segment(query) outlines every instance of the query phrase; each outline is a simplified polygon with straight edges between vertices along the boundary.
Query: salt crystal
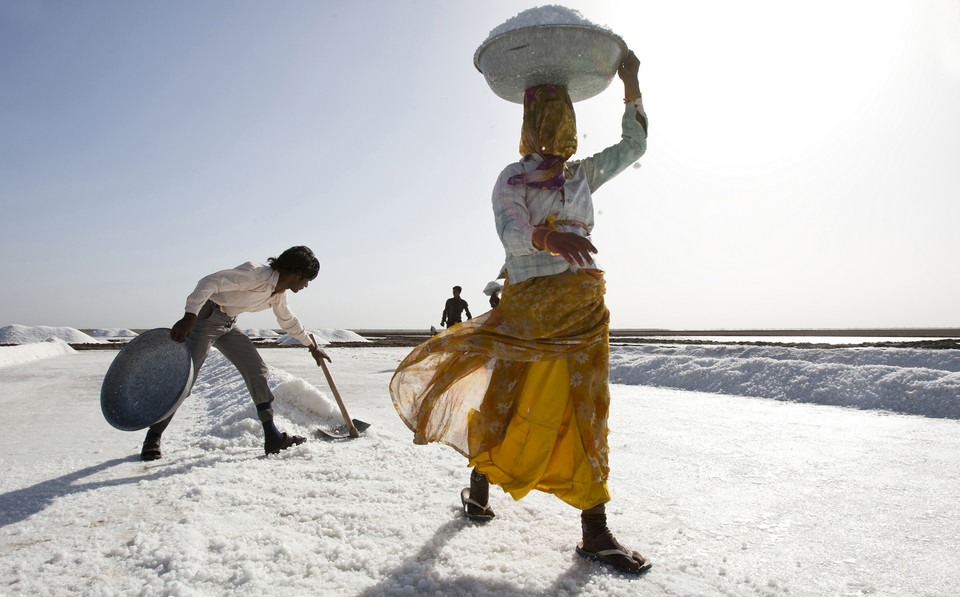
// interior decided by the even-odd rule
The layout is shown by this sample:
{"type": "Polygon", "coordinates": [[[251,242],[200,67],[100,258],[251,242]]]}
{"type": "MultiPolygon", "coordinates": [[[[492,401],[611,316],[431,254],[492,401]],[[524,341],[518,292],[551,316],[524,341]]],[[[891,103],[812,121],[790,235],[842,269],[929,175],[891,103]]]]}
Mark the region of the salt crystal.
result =
{"type": "Polygon", "coordinates": [[[529,27],[547,25],[571,25],[595,27],[610,30],[608,27],[598,25],[588,20],[578,11],[558,5],[548,5],[533,8],[523,11],[492,30],[487,39],[487,41],[509,31],[529,27]]]}

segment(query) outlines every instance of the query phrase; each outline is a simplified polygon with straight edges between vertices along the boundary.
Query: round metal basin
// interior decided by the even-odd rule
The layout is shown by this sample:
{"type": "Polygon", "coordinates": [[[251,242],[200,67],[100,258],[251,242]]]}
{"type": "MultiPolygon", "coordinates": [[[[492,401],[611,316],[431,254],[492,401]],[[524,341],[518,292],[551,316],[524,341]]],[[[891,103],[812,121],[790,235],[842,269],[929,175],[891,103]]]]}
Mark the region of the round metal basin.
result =
{"type": "Polygon", "coordinates": [[[143,333],[131,340],[118,354],[106,373],[101,390],[101,408],[106,421],[118,430],[132,431],[145,428],[170,416],[189,393],[194,377],[193,363],[186,344],[172,341],[169,328],[158,328],[143,333]]]}
{"type": "Polygon", "coordinates": [[[628,46],[619,36],[605,29],[583,25],[537,25],[510,30],[485,41],[475,52],[474,63],[496,95],[513,103],[522,103],[525,90],[535,85],[552,84],[565,86],[573,102],[578,102],[596,96],[607,88],[615,75],[628,46]]]}

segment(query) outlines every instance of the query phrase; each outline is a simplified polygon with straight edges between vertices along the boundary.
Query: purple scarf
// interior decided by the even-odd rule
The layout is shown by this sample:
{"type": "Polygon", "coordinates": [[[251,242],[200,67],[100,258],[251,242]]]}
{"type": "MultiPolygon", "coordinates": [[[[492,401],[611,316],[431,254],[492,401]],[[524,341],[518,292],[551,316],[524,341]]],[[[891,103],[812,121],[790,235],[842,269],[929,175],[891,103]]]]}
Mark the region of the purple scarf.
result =
{"type": "Polygon", "coordinates": [[[565,159],[559,156],[545,155],[543,161],[539,164],[535,170],[512,176],[507,181],[509,185],[525,184],[532,188],[547,190],[558,190],[563,188],[565,180],[563,164],[564,166],[565,159]]]}

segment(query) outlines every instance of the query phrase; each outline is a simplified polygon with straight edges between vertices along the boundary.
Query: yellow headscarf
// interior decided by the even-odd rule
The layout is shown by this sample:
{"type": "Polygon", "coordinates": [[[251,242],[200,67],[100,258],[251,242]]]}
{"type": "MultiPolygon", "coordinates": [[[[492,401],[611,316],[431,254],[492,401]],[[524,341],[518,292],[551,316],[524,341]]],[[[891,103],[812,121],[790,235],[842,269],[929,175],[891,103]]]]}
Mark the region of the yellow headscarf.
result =
{"type": "Polygon", "coordinates": [[[565,88],[557,85],[542,85],[529,88],[524,95],[524,108],[520,147],[520,154],[538,153],[544,157],[555,156],[565,160],[574,154],[577,148],[576,122],[573,104],[565,88]]]}

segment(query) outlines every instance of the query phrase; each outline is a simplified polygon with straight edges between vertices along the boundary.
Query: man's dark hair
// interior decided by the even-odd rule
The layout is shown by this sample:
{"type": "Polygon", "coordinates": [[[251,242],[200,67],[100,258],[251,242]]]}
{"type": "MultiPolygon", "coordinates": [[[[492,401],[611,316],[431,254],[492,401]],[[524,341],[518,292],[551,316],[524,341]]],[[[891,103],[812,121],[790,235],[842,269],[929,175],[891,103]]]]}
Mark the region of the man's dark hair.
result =
{"type": "Polygon", "coordinates": [[[461,292],[462,290],[463,289],[459,286],[454,286],[453,289],[454,291],[461,292]]]}
{"type": "Polygon", "coordinates": [[[271,257],[267,260],[271,268],[282,273],[292,273],[301,275],[308,280],[312,280],[316,278],[319,272],[320,264],[311,249],[305,246],[295,246],[286,250],[277,257],[271,257]]]}

